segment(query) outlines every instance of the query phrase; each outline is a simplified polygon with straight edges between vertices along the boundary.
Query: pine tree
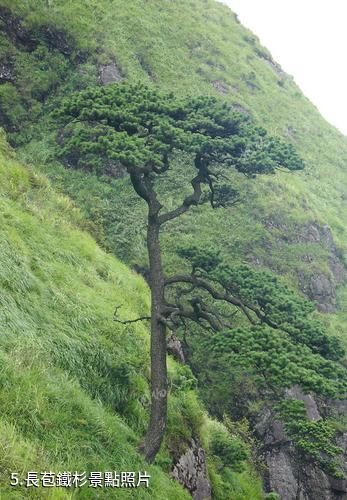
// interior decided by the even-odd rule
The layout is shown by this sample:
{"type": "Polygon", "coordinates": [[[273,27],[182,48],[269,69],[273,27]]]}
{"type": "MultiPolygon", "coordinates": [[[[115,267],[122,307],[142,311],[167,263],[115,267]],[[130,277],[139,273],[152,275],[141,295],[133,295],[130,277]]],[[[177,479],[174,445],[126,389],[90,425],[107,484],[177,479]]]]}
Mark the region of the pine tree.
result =
{"type": "Polygon", "coordinates": [[[120,83],[112,85],[87,89],[66,99],[55,115],[61,124],[58,140],[60,147],[59,153],[67,166],[91,171],[99,175],[116,176],[123,170],[128,174],[135,192],[146,202],[148,209],[147,240],[151,296],[151,407],[150,424],[140,449],[148,461],[153,461],[159,449],[165,432],[167,415],[167,402],[166,331],[187,320],[205,324],[214,331],[223,329],[228,320],[217,307],[219,303],[241,310],[251,322],[267,322],[272,327],[280,327],[274,322],[282,319],[268,317],[259,304],[255,305],[238,290],[231,286],[225,270],[219,267],[212,280],[209,272],[217,269],[218,256],[203,255],[191,248],[192,274],[166,277],[163,272],[160,241],[160,232],[163,226],[207,200],[213,208],[229,206],[234,203],[238,195],[232,184],[232,172],[239,172],[252,179],[259,174],[273,174],[278,167],[293,171],[302,169],[304,165],[293,146],[268,135],[265,130],[255,125],[249,117],[232,109],[229,104],[211,96],[177,98],[173,93],[165,93],[141,84],[120,83]],[[182,200],[177,200],[177,207],[166,212],[158,196],[157,184],[174,166],[173,158],[182,152],[186,161],[195,168],[195,174],[190,179],[191,193],[182,200]]]}

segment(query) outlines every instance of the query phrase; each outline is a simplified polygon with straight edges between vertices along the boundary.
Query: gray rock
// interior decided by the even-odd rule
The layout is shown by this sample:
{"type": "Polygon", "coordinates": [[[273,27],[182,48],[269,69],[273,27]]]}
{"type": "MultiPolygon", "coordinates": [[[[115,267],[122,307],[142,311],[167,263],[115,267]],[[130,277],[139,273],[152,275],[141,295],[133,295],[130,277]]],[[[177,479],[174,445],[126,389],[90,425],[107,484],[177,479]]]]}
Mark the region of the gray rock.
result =
{"type": "Polygon", "coordinates": [[[309,298],[317,303],[318,310],[325,312],[336,312],[336,287],[332,280],[331,276],[321,273],[314,274],[308,277],[299,273],[299,282],[302,290],[309,298]]]}
{"type": "Polygon", "coordinates": [[[255,47],[255,52],[265,63],[269,65],[274,72],[278,74],[281,78],[290,77],[283,70],[280,65],[273,60],[270,53],[269,53],[265,50],[262,48],[255,47]]]}
{"type": "MultiPolygon", "coordinates": [[[[274,449],[266,454],[266,462],[268,469],[270,490],[274,491],[279,494],[282,500],[297,499],[298,487],[298,483],[293,470],[293,466],[289,454],[280,449],[274,449]]],[[[299,497],[300,499],[304,497],[299,497]]]]}
{"type": "Polygon", "coordinates": [[[312,222],[301,225],[296,225],[289,230],[288,225],[284,219],[279,215],[274,215],[263,220],[263,224],[274,237],[277,245],[286,245],[305,244],[312,245],[312,252],[306,252],[302,256],[302,261],[314,264],[315,258],[314,246],[318,245],[324,248],[328,254],[329,271],[317,271],[307,274],[302,271],[298,271],[299,285],[303,293],[317,304],[317,309],[323,312],[336,312],[336,287],[341,284],[346,280],[347,274],[346,266],[335,244],[332,232],[328,225],[322,225],[317,222],[312,222]]]}
{"type": "Polygon", "coordinates": [[[12,82],[15,81],[15,77],[14,77],[12,64],[6,61],[7,62],[0,62],[0,83],[8,82],[12,82]]]}
{"type": "Polygon", "coordinates": [[[194,500],[207,500],[211,499],[211,487],[208,478],[205,452],[198,442],[193,439],[187,451],[179,459],[173,469],[172,476],[185,488],[190,492],[194,500]]]}
{"type": "Polygon", "coordinates": [[[269,490],[274,491],[280,496],[281,500],[331,500],[346,499],[346,480],[340,479],[332,478],[316,467],[312,465],[300,462],[292,446],[286,444],[285,446],[275,447],[266,452],[265,457],[267,468],[269,490]]]}
{"type": "Polygon", "coordinates": [[[173,355],[175,359],[184,364],[185,362],[185,358],[182,346],[182,344],[178,338],[173,334],[172,334],[168,337],[167,342],[167,349],[169,354],[173,355]]]}
{"type": "Polygon", "coordinates": [[[104,85],[115,82],[121,81],[123,77],[121,72],[119,68],[116,64],[117,63],[113,62],[107,65],[100,66],[99,71],[99,76],[100,82],[104,85]]]}
{"type": "Polygon", "coordinates": [[[288,125],[283,128],[283,132],[287,137],[292,138],[297,134],[297,130],[292,126],[290,125],[288,125]]]}
{"type": "Polygon", "coordinates": [[[316,401],[311,394],[305,394],[299,386],[297,384],[291,388],[286,390],[286,395],[288,399],[296,399],[304,402],[308,418],[313,421],[318,420],[321,418],[316,401]]]}
{"type": "Polygon", "coordinates": [[[334,277],[337,284],[341,284],[345,282],[346,278],[346,268],[344,264],[339,258],[336,254],[332,254],[329,258],[329,267],[334,277]]]}
{"type": "Polygon", "coordinates": [[[331,489],[335,492],[342,493],[346,493],[347,491],[347,483],[346,479],[332,478],[330,478],[330,483],[331,489]]]}
{"type": "MultiPolygon", "coordinates": [[[[331,477],[313,464],[305,461],[298,455],[297,451],[286,435],[282,423],[276,418],[271,406],[266,406],[261,412],[255,426],[255,430],[263,445],[263,456],[267,469],[265,480],[267,490],[276,492],[282,500],[347,500],[347,487],[346,480],[331,477]]],[[[291,399],[297,399],[304,402],[308,419],[313,420],[321,419],[321,412],[316,401],[311,394],[305,394],[299,386],[296,385],[285,391],[285,397],[291,399]]],[[[338,437],[337,444],[342,448],[344,457],[347,453],[347,432],[338,437]]],[[[338,413],[345,414],[347,407],[347,400],[332,403],[338,413]]],[[[347,473],[347,463],[343,471],[347,473]]]]}

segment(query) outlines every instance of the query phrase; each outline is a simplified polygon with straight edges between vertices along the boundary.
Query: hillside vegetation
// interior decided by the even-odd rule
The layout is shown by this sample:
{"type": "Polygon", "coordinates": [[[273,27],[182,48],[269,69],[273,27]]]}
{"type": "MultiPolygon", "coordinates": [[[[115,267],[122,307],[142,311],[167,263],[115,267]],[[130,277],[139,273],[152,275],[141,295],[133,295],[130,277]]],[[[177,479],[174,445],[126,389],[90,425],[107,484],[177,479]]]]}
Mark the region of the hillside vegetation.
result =
{"type": "MultiPolygon", "coordinates": [[[[3,485],[9,470],[33,468],[32,456],[39,467],[105,469],[111,466],[142,468],[136,447],[147,423],[148,373],[148,335],[145,323],[121,327],[112,321],[113,311],[122,302],[121,316],[132,319],[148,311],[148,292],[145,282],[111,254],[146,277],[145,210],[121,172],[115,180],[66,167],[59,159],[58,131],[52,113],[67,95],[86,87],[124,79],[143,82],[180,95],[218,95],[274,134],[293,144],[306,163],[305,171],[294,173],[282,172],[252,181],[235,174],[232,182],[242,195],[236,206],[218,211],[202,206],[170,225],[162,235],[166,271],[189,268],[183,249],[194,246],[198,252],[215,251],[228,266],[242,269],[245,264],[267,275],[256,274],[256,281],[276,275],[281,287],[289,286],[297,301],[306,296],[316,308],[311,319],[320,322],[324,331],[347,346],[346,324],[347,316],[346,256],[347,246],[347,140],[325,120],[255,38],[226,7],[212,0],[87,0],[0,0],[1,52],[0,121],[19,160],[31,168],[20,166],[3,139],[1,181],[1,230],[5,235],[1,240],[1,327],[8,325],[1,336],[3,363],[2,415],[4,459],[3,485]]],[[[207,408],[250,448],[263,449],[252,438],[245,417],[253,424],[256,416],[273,403],[273,391],[281,400],[283,388],[299,382],[303,374],[287,362],[292,349],[281,336],[254,335],[236,318],[237,335],[233,340],[221,334],[212,339],[193,328],[186,337],[180,332],[193,371],[170,360],[172,387],[168,437],[155,467],[150,467],[153,490],[136,492],[139,498],[174,498],[186,498],[186,492],[170,480],[167,472],[193,436],[198,436],[207,448],[214,498],[251,499],[262,497],[258,479],[250,486],[251,465],[242,473],[223,465],[211,442],[212,424],[198,400],[198,392],[207,408]],[[259,384],[253,368],[261,358],[274,363],[273,373],[259,384]],[[269,348],[282,353],[275,362],[269,348]]],[[[288,417],[287,432],[299,442],[303,431],[319,435],[320,443],[311,456],[330,446],[335,431],[344,432],[346,427],[341,417],[324,428],[293,428],[293,421],[302,419],[302,408],[281,407],[278,412],[288,417]]],[[[168,177],[159,190],[167,208],[175,207],[175,193],[186,192],[185,157],[176,158],[176,179],[168,177]]],[[[316,357],[321,387],[328,371],[316,357]]]]}
{"type": "MultiPolygon", "coordinates": [[[[291,282],[305,291],[310,288],[310,278],[316,272],[324,274],[334,289],[341,277],[334,275],[327,262],[329,250],[324,243],[324,235],[304,235],[306,226],[330,226],[341,260],[346,248],[346,230],[343,222],[346,218],[346,175],[347,145],[344,137],[324,121],[312,104],[303,96],[291,78],[283,72],[252,34],[242,27],[227,8],[213,1],[169,2],[144,1],[65,2],[2,2],[22,17],[29,38],[36,40],[34,49],[27,50],[25,35],[8,49],[9,58],[13,56],[13,82],[7,82],[1,89],[11,97],[7,119],[12,125],[12,138],[19,143],[31,141],[26,148],[26,157],[45,166],[61,187],[76,199],[90,219],[103,228],[105,243],[122,258],[133,264],[143,261],[144,247],[141,225],[141,210],[122,179],[112,184],[72,172],[65,173],[57,164],[49,166],[47,160],[51,157],[50,138],[44,124],[48,111],[56,107],[56,99],[72,90],[98,83],[106,65],[117,68],[118,76],[134,80],[145,80],[180,94],[219,94],[245,112],[249,113],[273,134],[281,136],[293,143],[306,162],[306,171],[295,176],[281,173],[272,178],[246,184],[240,206],[227,216],[203,212],[194,216],[194,224],[187,218],[186,226],[193,238],[197,236],[193,228],[204,228],[204,243],[222,246],[225,253],[237,260],[247,260],[286,276],[291,282]],[[23,115],[30,125],[39,114],[40,125],[22,128],[23,115]],[[218,244],[221,221],[225,230],[223,245],[218,244]],[[22,117],[13,103],[14,96],[24,111],[22,117]],[[205,224],[212,216],[214,224],[205,224]]],[[[168,248],[175,248],[176,231],[174,226],[165,237],[168,248]]],[[[343,301],[344,293],[340,290],[336,299],[334,290],[330,299],[334,303],[343,301]]],[[[339,331],[339,320],[332,318],[334,328],[339,331]]],[[[313,290],[310,298],[317,298],[313,290]]]]}
{"type": "MultiPolygon", "coordinates": [[[[75,222],[81,217],[68,199],[55,195],[46,180],[2,154],[0,166],[1,184],[1,296],[1,367],[0,398],[1,404],[0,459],[1,496],[21,498],[24,493],[9,487],[9,474],[15,470],[22,476],[29,470],[117,470],[147,468],[136,453],[137,435],[145,419],[144,410],[138,402],[141,395],[148,391],[146,377],[148,335],[141,325],[124,330],[117,327],[112,320],[113,309],[122,297],[125,315],[148,308],[147,290],[143,281],[119,262],[103,253],[89,236],[75,228],[75,222]]],[[[153,498],[160,489],[167,491],[167,498],[184,498],[183,491],[155,468],[150,468],[154,478],[151,490],[138,493],[137,498],[153,498]]],[[[69,494],[55,492],[52,498],[69,498],[69,494]]],[[[28,489],[27,494],[36,498],[36,494],[28,489]]],[[[95,498],[90,491],[84,497],[95,498]]]]}
{"type": "MultiPolygon", "coordinates": [[[[148,291],[145,282],[113,257],[104,253],[89,235],[75,226],[84,224],[80,213],[67,198],[56,195],[45,178],[18,163],[2,134],[0,146],[0,203],[1,207],[0,302],[0,401],[1,409],[0,432],[0,498],[71,498],[71,493],[63,489],[45,490],[10,488],[10,472],[17,472],[23,481],[28,471],[69,471],[146,470],[151,474],[150,487],[116,493],[130,498],[189,498],[185,491],[167,475],[174,455],[185,450],[192,437],[201,439],[208,450],[209,437],[215,426],[207,417],[196,395],[194,378],[188,368],[181,367],[170,360],[170,403],[169,428],[165,448],[157,461],[157,467],[146,465],[136,450],[147,421],[148,381],[148,333],[145,325],[137,324],[122,327],[113,321],[115,306],[122,304],[121,312],[127,319],[148,311],[148,291]]],[[[243,472],[239,471],[223,478],[216,469],[214,475],[216,498],[224,498],[224,491],[234,491],[238,498],[261,498],[261,489],[257,478],[254,485],[246,484],[250,472],[243,472]]],[[[82,488],[76,494],[81,498],[95,498],[95,490],[82,488]]],[[[218,456],[211,451],[211,474],[218,456]]],[[[110,489],[96,495],[113,497],[115,493],[110,489]]],[[[227,430],[221,428],[228,440],[227,430]]]]}

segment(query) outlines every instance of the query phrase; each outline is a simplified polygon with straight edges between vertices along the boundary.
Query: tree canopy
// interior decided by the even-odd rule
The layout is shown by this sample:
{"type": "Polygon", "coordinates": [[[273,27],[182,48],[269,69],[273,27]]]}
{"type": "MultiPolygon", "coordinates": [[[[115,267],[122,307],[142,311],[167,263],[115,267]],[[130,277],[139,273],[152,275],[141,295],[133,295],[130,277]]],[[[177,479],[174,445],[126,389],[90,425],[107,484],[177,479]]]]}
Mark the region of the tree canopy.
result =
{"type": "MultiPolygon", "coordinates": [[[[135,191],[148,205],[147,241],[151,295],[151,329],[151,418],[142,448],[147,460],[152,461],[159,449],[166,426],[167,399],[166,328],[178,329],[190,321],[209,331],[210,335],[205,336],[198,354],[209,352],[209,359],[201,363],[207,381],[223,367],[223,382],[217,380],[212,390],[224,392],[230,370],[234,373],[250,371],[258,388],[275,386],[279,390],[299,382],[305,390],[337,398],[346,392],[346,371],[336,362],[344,353],[338,339],[326,335],[321,325],[310,317],[312,306],[297,296],[271,275],[256,271],[247,266],[230,267],[223,262],[218,253],[194,247],[180,249],[180,254],[191,264],[191,272],[166,277],[161,264],[160,230],[163,225],[187,212],[191,207],[209,200],[212,207],[224,207],[234,203],[238,194],[232,182],[232,173],[237,172],[253,178],[260,174],[273,174],[278,168],[293,171],[302,169],[304,164],[292,145],[270,136],[248,116],[235,110],[228,103],[211,96],[181,97],[159,91],[154,86],[123,83],[103,87],[89,88],[66,99],[54,113],[61,125],[58,136],[59,154],[67,166],[93,172],[98,175],[114,177],[128,174],[135,191]],[[175,207],[168,210],[158,196],[157,181],[170,170],[174,172],[175,160],[181,153],[192,193],[178,200],[175,207]],[[235,323],[234,316],[241,312],[245,322],[235,323]]],[[[181,198],[177,191],[173,199],[181,198]]]]}
{"type": "MultiPolygon", "coordinates": [[[[293,146],[268,135],[265,130],[255,125],[249,116],[234,110],[228,103],[211,96],[191,97],[178,98],[172,93],[164,93],[153,87],[137,84],[120,83],[103,87],[93,87],[67,98],[55,114],[65,126],[60,135],[61,148],[60,153],[67,165],[92,171],[101,175],[115,175],[120,166],[125,167],[129,173],[135,170],[142,175],[151,172],[158,175],[170,167],[170,156],[173,152],[182,151],[190,154],[201,176],[201,182],[206,183],[213,189],[213,182],[218,174],[212,168],[222,164],[253,178],[256,174],[269,174],[281,167],[291,170],[302,169],[304,165],[293,146]]],[[[226,198],[227,192],[221,193],[226,198]]]]}

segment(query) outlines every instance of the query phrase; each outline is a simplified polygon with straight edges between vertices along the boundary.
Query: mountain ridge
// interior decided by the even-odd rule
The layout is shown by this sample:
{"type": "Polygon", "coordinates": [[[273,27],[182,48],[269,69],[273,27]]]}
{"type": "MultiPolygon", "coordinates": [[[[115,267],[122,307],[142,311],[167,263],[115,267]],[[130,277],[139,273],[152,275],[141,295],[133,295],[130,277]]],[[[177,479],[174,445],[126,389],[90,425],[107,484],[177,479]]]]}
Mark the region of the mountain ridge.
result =
{"type": "Polygon", "coordinates": [[[65,94],[90,84],[106,83],[123,78],[134,80],[143,79],[162,88],[181,94],[218,94],[245,113],[249,113],[270,132],[291,141],[306,161],[306,170],[294,175],[281,172],[273,177],[249,183],[240,178],[233,179],[244,195],[240,205],[223,215],[205,210],[195,213],[163,234],[163,244],[168,270],[185,264],[175,251],[178,243],[183,245],[199,238],[202,227],[205,246],[219,248],[229,263],[248,263],[261,270],[271,269],[286,283],[314,301],[320,311],[315,313],[330,331],[347,344],[344,328],[347,318],[345,277],[347,238],[345,225],[347,190],[347,139],[324,120],[314,106],[303,96],[291,77],[284,73],[251,32],[243,27],[229,9],[212,1],[193,0],[188,2],[136,1],[69,2],[19,1],[2,0],[1,21],[15,27],[16,39],[2,42],[2,62],[6,80],[0,91],[2,99],[2,123],[7,129],[11,143],[17,146],[18,157],[49,177],[56,189],[68,194],[82,211],[81,225],[87,227],[105,248],[145,275],[146,268],[143,209],[131,195],[125,179],[120,178],[111,182],[64,169],[55,159],[53,134],[47,126],[49,113],[65,94]],[[65,74],[55,72],[52,62],[66,69],[65,74]],[[226,230],[220,245],[220,227],[226,230]]]}

